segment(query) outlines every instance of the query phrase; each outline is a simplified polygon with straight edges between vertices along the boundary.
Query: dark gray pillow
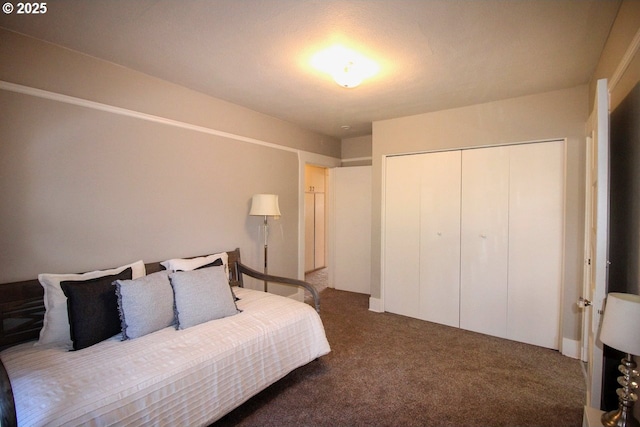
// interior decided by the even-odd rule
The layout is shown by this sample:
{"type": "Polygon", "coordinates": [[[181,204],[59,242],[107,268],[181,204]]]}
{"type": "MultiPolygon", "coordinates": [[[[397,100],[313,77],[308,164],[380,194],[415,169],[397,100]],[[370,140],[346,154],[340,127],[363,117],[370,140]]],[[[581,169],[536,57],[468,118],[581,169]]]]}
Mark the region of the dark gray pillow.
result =
{"type": "MultiPolygon", "coordinates": [[[[212,267],[215,266],[222,266],[223,264],[223,262],[221,258],[219,258],[214,261],[210,263],[194,268],[193,270],[195,270],[212,267]]],[[[175,271],[191,271],[189,270],[175,269],[177,270],[175,271]]]]}
{"type": "Polygon", "coordinates": [[[132,268],[130,267],[117,274],[84,280],[69,280],[60,282],[61,288],[67,298],[67,308],[70,327],[70,335],[74,350],[79,350],[93,345],[120,333],[121,329],[116,292],[112,283],[116,280],[132,279],[132,268]]]}
{"type": "Polygon", "coordinates": [[[226,275],[224,266],[216,266],[196,270],[170,273],[169,277],[174,294],[177,329],[183,329],[212,320],[227,317],[239,313],[226,275]]]}
{"type": "Polygon", "coordinates": [[[168,277],[168,271],[161,271],[133,280],[119,280],[115,282],[119,313],[122,327],[123,339],[134,339],[174,324],[173,293],[168,277]]]}
{"type": "MultiPolygon", "coordinates": [[[[208,264],[198,267],[197,267],[193,270],[197,270],[205,268],[209,268],[215,266],[224,266],[223,259],[219,258],[214,261],[208,264]]],[[[238,301],[241,299],[236,296],[236,295],[232,288],[231,289],[231,290],[234,301],[238,301]]],[[[182,270],[178,269],[174,271],[190,271],[188,270],[182,270]]],[[[226,267],[225,269],[225,276],[226,274],[226,267]]]]}

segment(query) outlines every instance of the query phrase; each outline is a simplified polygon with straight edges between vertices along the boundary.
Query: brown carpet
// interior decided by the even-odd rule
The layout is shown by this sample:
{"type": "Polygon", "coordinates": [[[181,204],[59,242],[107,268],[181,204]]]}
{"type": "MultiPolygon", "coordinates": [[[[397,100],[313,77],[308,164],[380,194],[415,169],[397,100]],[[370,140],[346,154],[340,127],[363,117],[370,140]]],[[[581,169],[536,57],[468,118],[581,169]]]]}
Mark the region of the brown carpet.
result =
{"type": "Polygon", "coordinates": [[[579,361],[562,356],[558,352],[387,313],[368,312],[368,295],[349,293],[328,288],[321,292],[321,316],[333,351],[329,354],[296,370],[217,422],[214,426],[503,426],[581,426],[583,405],[585,400],[585,385],[579,361]]]}
{"type": "MultiPolygon", "coordinates": [[[[318,293],[321,293],[327,287],[328,281],[328,272],[326,268],[322,268],[309,273],[305,273],[305,281],[314,286],[318,293]]],[[[305,291],[305,301],[309,304],[313,305],[313,299],[309,291],[305,291]]]]}

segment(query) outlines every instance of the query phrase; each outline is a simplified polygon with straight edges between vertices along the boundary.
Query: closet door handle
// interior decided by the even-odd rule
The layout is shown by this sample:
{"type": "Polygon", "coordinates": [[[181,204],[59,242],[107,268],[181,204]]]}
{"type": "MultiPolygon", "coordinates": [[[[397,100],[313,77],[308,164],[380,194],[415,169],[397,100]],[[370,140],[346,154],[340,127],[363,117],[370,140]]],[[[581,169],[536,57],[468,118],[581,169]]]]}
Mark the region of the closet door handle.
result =
{"type": "Polygon", "coordinates": [[[485,234],[480,234],[480,236],[481,238],[486,239],[487,237],[487,235],[485,234]]]}

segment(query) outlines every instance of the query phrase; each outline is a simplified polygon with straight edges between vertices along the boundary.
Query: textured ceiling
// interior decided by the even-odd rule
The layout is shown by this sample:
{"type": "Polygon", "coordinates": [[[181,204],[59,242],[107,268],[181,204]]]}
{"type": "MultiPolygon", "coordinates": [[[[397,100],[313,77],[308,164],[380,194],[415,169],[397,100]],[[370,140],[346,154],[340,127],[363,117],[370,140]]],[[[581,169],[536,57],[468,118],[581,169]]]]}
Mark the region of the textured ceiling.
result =
{"type": "Polygon", "coordinates": [[[39,16],[0,15],[2,27],[86,53],[297,124],[305,128],[340,138],[370,134],[372,121],[451,108],[576,86],[589,82],[621,2],[608,0],[371,0],[350,1],[309,0],[47,0],[47,14],[39,16]],[[308,63],[313,53],[334,43],[342,43],[381,63],[381,73],[354,89],[344,89],[335,84],[330,77],[313,70],[308,63]],[[352,126],[350,130],[340,129],[344,125],[352,126]]]}

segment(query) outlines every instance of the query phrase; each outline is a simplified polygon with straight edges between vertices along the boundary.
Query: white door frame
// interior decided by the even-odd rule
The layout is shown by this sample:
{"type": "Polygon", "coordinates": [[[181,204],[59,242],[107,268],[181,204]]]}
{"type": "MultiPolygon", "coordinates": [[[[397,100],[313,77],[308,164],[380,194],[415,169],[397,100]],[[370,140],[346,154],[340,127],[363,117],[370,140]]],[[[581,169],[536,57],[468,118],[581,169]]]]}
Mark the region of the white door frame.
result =
{"type": "Polygon", "coordinates": [[[591,188],[592,183],[593,141],[592,135],[590,134],[586,137],[585,174],[585,196],[584,229],[584,243],[583,254],[584,258],[582,299],[578,301],[578,306],[582,309],[581,318],[582,332],[581,336],[580,355],[581,360],[586,363],[589,359],[589,336],[591,321],[590,313],[587,313],[584,299],[591,301],[587,298],[591,296],[591,275],[592,271],[591,260],[591,238],[592,206],[593,200],[591,188]]]}

